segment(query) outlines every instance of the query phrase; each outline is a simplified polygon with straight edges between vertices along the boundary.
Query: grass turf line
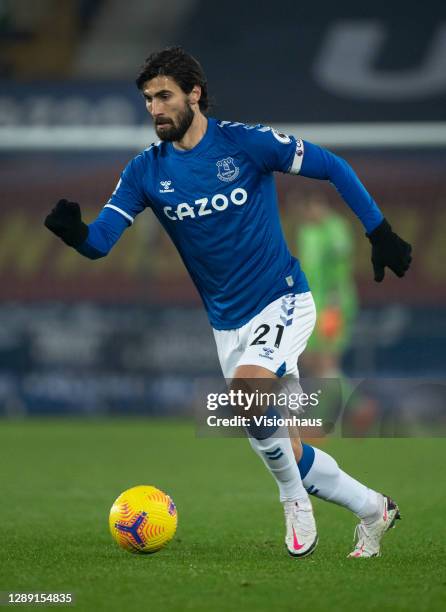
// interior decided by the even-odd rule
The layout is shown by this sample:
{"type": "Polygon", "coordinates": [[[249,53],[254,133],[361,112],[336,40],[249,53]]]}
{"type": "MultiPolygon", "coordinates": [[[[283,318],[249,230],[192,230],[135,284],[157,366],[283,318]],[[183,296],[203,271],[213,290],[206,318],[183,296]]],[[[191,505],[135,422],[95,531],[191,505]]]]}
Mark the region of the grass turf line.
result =
{"type": "Polygon", "coordinates": [[[243,610],[344,610],[440,611],[446,607],[446,581],[440,570],[444,563],[443,514],[446,491],[443,471],[445,443],[442,439],[333,440],[323,447],[334,455],[343,468],[373,487],[396,498],[404,519],[384,538],[383,557],[370,560],[346,560],[351,549],[355,517],[337,506],[314,499],[320,542],[314,556],[300,560],[288,558],[283,544],[284,524],[275,484],[244,439],[196,438],[192,425],[173,421],[141,420],[66,421],[65,420],[20,421],[0,423],[2,498],[0,517],[3,529],[0,553],[0,591],[74,591],[77,610],[243,610]],[[119,549],[109,536],[107,520],[110,506],[120,492],[137,484],[152,484],[165,490],[175,499],[180,517],[177,535],[169,547],[152,556],[131,555],[119,549]]]}

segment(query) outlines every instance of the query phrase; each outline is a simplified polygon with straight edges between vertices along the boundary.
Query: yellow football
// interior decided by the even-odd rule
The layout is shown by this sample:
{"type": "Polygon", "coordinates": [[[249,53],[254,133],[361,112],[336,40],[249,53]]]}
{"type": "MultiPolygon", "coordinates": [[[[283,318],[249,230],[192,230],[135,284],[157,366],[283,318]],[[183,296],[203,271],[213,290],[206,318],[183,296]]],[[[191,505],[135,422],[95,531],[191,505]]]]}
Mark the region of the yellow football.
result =
{"type": "Polygon", "coordinates": [[[152,486],[141,485],[126,490],[116,499],[111,508],[109,518],[109,524],[111,533],[116,542],[127,551],[134,553],[153,553],[158,551],[172,539],[176,531],[177,525],[177,512],[176,507],[172,499],[162,491],[152,486]]]}

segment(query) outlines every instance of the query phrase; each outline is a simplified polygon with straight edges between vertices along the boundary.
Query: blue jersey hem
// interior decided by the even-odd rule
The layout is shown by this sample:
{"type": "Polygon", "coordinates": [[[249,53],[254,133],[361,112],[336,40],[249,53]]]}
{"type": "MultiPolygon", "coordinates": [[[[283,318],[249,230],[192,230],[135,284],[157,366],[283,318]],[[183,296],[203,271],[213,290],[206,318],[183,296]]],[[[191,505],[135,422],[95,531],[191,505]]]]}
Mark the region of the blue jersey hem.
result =
{"type": "Polygon", "coordinates": [[[256,308],[245,317],[234,323],[226,324],[211,320],[208,313],[210,323],[213,328],[218,331],[223,331],[239,329],[258,314],[271,303],[284,295],[291,294],[289,293],[300,294],[305,293],[310,291],[307,281],[296,290],[288,287],[261,302],[256,308]]]}

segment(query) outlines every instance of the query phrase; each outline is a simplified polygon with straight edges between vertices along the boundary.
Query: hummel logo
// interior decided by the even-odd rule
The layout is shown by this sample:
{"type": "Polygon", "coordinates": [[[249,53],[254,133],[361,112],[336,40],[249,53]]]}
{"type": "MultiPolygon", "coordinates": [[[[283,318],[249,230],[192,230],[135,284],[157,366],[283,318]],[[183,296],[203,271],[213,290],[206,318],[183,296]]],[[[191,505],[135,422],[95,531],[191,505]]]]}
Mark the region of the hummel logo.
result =
{"type": "Polygon", "coordinates": [[[271,357],[271,354],[274,353],[274,349],[269,348],[265,347],[262,347],[262,349],[263,353],[260,353],[259,356],[269,358],[267,359],[273,360],[273,357],[271,357]]]}
{"type": "Polygon", "coordinates": [[[160,184],[162,187],[163,188],[158,191],[161,193],[169,193],[174,192],[174,188],[170,188],[172,181],[164,180],[166,181],[160,181],[160,184]]]}

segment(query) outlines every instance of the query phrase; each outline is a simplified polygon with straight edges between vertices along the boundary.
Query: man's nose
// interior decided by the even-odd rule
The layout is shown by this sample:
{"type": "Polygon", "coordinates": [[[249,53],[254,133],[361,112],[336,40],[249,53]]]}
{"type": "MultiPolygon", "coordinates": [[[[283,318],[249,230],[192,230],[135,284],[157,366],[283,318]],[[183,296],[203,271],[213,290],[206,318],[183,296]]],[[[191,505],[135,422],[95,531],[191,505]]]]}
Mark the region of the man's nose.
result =
{"type": "Polygon", "coordinates": [[[151,108],[151,113],[154,118],[158,116],[163,114],[163,105],[162,101],[153,98],[151,108]]]}

